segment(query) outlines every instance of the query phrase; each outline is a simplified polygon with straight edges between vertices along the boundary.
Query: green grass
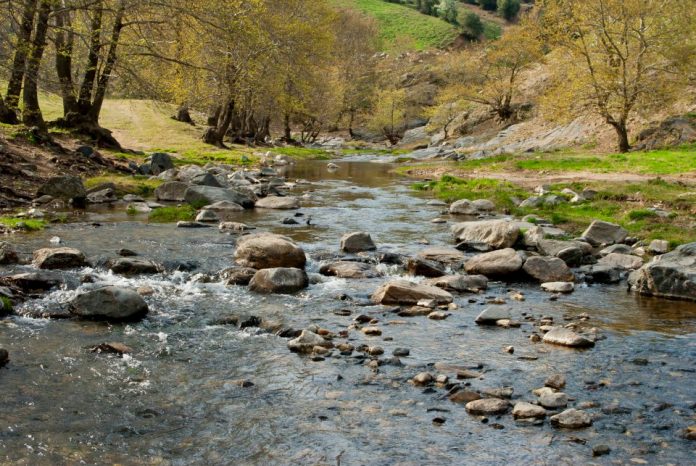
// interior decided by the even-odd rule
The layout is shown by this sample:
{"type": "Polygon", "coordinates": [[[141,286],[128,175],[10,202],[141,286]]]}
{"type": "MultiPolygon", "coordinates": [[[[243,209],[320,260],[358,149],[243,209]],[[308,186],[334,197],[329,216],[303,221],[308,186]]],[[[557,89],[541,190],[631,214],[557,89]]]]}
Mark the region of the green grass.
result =
{"type": "Polygon", "coordinates": [[[12,303],[9,298],[2,296],[0,298],[0,302],[2,302],[3,307],[2,305],[3,312],[7,314],[12,313],[13,309],[13,307],[12,303]]]}
{"type": "Polygon", "coordinates": [[[618,223],[628,230],[630,234],[646,240],[667,239],[673,246],[696,241],[696,209],[696,193],[696,187],[666,181],[658,178],[647,181],[630,183],[620,182],[558,183],[551,186],[552,193],[558,193],[566,187],[577,192],[590,188],[598,193],[594,199],[577,204],[561,203],[555,206],[546,205],[536,208],[518,208],[515,198],[522,200],[533,194],[529,191],[512,183],[495,179],[462,179],[444,175],[439,181],[413,184],[414,189],[432,191],[438,198],[450,202],[460,199],[488,199],[494,202],[499,210],[521,217],[530,214],[547,219],[574,235],[578,235],[595,219],[618,223]],[[646,208],[656,205],[673,213],[670,217],[664,219],[646,208]]]}
{"type": "Polygon", "coordinates": [[[399,52],[409,50],[424,50],[444,47],[452,43],[458,34],[457,28],[441,19],[421,14],[416,10],[403,5],[387,2],[383,0],[332,0],[333,4],[340,7],[356,9],[373,18],[377,21],[383,50],[391,52],[399,52]]]}
{"type": "Polygon", "coordinates": [[[148,196],[152,194],[157,187],[164,182],[156,179],[150,179],[146,176],[134,176],[115,174],[113,175],[105,175],[89,178],[84,181],[85,186],[89,189],[101,184],[108,183],[113,183],[116,187],[117,193],[121,195],[127,194],[131,194],[143,196],[148,196]]]}
{"type": "Polygon", "coordinates": [[[43,230],[47,225],[46,221],[37,219],[29,219],[13,217],[0,217],[0,224],[4,225],[10,228],[28,231],[36,231],[43,230]]]}
{"type": "Polygon", "coordinates": [[[564,151],[515,155],[501,155],[489,158],[465,161],[458,163],[456,167],[463,170],[470,170],[474,169],[492,172],[521,170],[557,172],[571,172],[584,171],[600,173],[631,173],[653,175],[665,175],[685,173],[696,171],[696,144],[689,144],[680,147],[648,151],[639,151],[622,154],[599,155],[564,151]]]}
{"type": "MultiPolygon", "coordinates": [[[[211,149],[209,145],[201,147],[196,147],[185,150],[173,155],[175,165],[186,165],[190,164],[197,165],[205,165],[208,163],[216,163],[243,166],[252,165],[259,161],[259,157],[251,153],[249,148],[238,146],[231,146],[230,149],[219,149],[215,148],[211,149]]],[[[169,151],[170,153],[176,151],[169,151]]]]}
{"type": "Polygon", "coordinates": [[[275,147],[270,150],[271,154],[278,154],[287,156],[295,159],[314,160],[328,160],[336,157],[336,155],[323,149],[291,146],[286,146],[284,147],[275,147]]]}
{"type": "Polygon", "coordinates": [[[191,205],[184,205],[182,206],[164,207],[153,210],[149,215],[149,221],[157,223],[170,223],[180,221],[190,221],[194,219],[196,215],[196,211],[191,205]]]}

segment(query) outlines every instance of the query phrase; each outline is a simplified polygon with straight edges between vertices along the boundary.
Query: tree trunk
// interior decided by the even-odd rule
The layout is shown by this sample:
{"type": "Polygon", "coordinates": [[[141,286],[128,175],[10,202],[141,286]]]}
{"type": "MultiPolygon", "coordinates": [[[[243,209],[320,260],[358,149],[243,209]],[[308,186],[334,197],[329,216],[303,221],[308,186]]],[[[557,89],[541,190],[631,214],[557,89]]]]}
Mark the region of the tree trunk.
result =
{"type": "Polygon", "coordinates": [[[626,122],[622,120],[623,121],[609,121],[609,123],[615,130],[617,134],[618,149],[620,153],[627,153],[630,149],[629,138],[627,126],[626,122]]]}
{"type": "Polygon", "coordinates": [[[203,138],[204,142],[214,145],[218,147],[224,148],[224,138],[227,133],[233,117],[235,105],[234,101],[230,99],[222,109],[220,113],[215,126],[210,126],[204,134],[203,138]]]}
{"type": "Polygon", "coordinates": [[[56,13],[56,22],[57,30],[55,38],[56,54],[55,63],[57,75],[59,79],[60,86],[63,103],[63,114],[65,118],[70,113],[78,113],[77,98],[75,92],[72,76],[72,64],[74,45],[74,33],[72,29],[70,14],[66,7],[64,0],[56,13]],[[69,29],[66,35],[65,29],[69,29]]]}
{"type": "Polygon", "coordinates": [[[90,39],[86,67],[79,93],[78,105],[80,114],[85,116],[89,113],[91,106],[91,99],[98,68],[99,57],[99,53],[101,46],[101,39],[102,19],[103,13],[101,1],[96,1],[93,10],[93,17],[91,22],[90,39]]]}
{"type": "Polygon", "coordinates": [[[18,39],[12,66],[12,70],[7,90],[6,106],[12,109],[18,109],[19,102],[25,73],[26,62],[31,46],[30,42],[34,24],[34,18],[36,10],[37,0],[26,0],[18,33],[18,39]]]}
{"type": "Polygon", "coordinates": [[[177,121],[187,123],[192,125],[196,125],[195,124],[190,114],[189,108],[186,104],[182,104],[177,110],[176,115],[171,118],[177,121]]]}
{"type": "Polygon", "coordinates": [[[102,108],[111,75],[117,59],[117,50],[123,25],[123,18],[125,10],[125,2],[121,0],[115,17],[106,60],[102,71],[99,77],[94,97],[87,116],[91,122],[97,125],[99,124],[99,118],[102,108]]]}
{"type": "Polygon", "coordinates": [[[290,120],[290,116],[287,112],[284,116],[284,140],[289,143],[293,141],[291,131],[290,120]]]}
{"type": "Polygon", "coordinates": [[[46,44],[46,37],[48,26],[48,21],[51,8],[51,0],[42,0],[38,10],[36,22],[36,31],[32,42],[31,51],[27,63],[26,72],[24,78],[23,103],[24,105],[22,117],[24,125],[31,127],[38,127],[41,132],[47,132],[47,128],[40,109],[38,98],[38,88],[39,70],[46,44]]]}
{"type": "Polygon", "coordinates": [[[355,110],[351,108],[349,115],[348,131],[351,138],[355,138],[355,135],[353,129],[353,125],[355,117],[355,110]]]}
{"type": "Polygon", "coordinates": [[[11,124],[16,124],[19,122],[15,111],[8,107],[3,100],[2,96],[0,96],[0,123],[11,124]]]}

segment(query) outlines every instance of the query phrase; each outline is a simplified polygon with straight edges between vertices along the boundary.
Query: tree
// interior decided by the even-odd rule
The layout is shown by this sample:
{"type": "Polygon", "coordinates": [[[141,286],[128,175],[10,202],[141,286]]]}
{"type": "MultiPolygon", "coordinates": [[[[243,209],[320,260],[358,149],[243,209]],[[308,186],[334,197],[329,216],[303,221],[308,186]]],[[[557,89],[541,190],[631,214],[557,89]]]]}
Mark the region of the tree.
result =
{"type": "Polygon", "coordinates": [[[371,117],[369,125],[371,129],[384,135],[393,146],[401,139],[406,128],[406,95],[404,89],[384,89],[379,92],[376,101],[375,108],[371,117]]]}
{"type": "Polygon", "coordinates": [[[674,95],[681,79],[678,66],[670,52],[675,50],[683,31],[678,20],[680,2],[656,0],[585,0],[581,2],[569,2],[565,0],[547,0],[543,6],[543,26],[553,45],[559,48],[559,63],[552,97],[547,99],[547,103],[562,115],[575,116],[591,113],[598,115],[616,131],[619,152],[629,151],[629,120],[635,113],[664,106],[674,95]]]}
{"type": "Polygon", "coordinates": [[[10,76],[8,83],[6,98],[6,104],[10,109],[17,110],[19,106],[19,102],[24,79],[27,59],[31,49],[31,36],[34,29],[34,22],[37,6],[37,0],[24,0],[22,9],[21,20],[17,34],[15,46],[15,51],[10,76]]]}
{"type": "Polygon", "coordinates": [[[479,57],[471,62],[469,75],[473,81],[469,90],[463,94],[463,99],[488,106],[497,119],[503,122],[510,120],[515,114],[515,108],[514,101],[517,94],[520,74],[529,69],[543,57],[542,45],[538,38],[534,25],[530,20],[524,20],[521,25],[509,30],[501,39],[491,43],[479,57]]]}
{"type": "Polygon", "coordinates": [[[24,74],[23,87],[23,98],[22,121],[27,127],[37,127],[41,133],[47,133],[47,128],[39,105],[38,96],[38,92],[39,70],[45,49],[49,17],[51,10],[51,0],[41,0],[37,13],[35,24],[36,28],[30,43],[30,51],[27,59],[26,70],[24,74]]]}
{"type": "Polygon", "coordinates": [[[462,23],[462,33],[467,39],[472,40],[478,40],[481,35],[484,31],[484,25],[480,18],[478,14],[471,12],[467,12],[462,23]]]}
{"type": "Polygon", "coordinates": [[[478,0],[478,3],[481,8],[485,10],[491,11],[495,11],[497,8],[497,0],[478,0]]]}
{"type": "Polygon", "coordinates": [[[444,88],[438,95],[436,101],[436,105],[430,108],[427,113],[430,119],[428,125],[430,129],[442,129],[445,139],[449,138],[451,126],[456,120],[466,109],[469,104],[460,96],[464,93],[460,85],[452,85],[444,88]]]}
{"type": "Polygon", "coordinates": [[[521,7],[520,0],[497,0],[497,13],[508,21],[512,21],[517,16],[519,12],[521,7]]]}
{"type": "Polygon", "coordinates": [[[440,4],[438,9],[438,13],[441,18],[449,23],[456,25],[458,24],[458,13],[457,2],[454,0],[443,0],[440,4]]]}

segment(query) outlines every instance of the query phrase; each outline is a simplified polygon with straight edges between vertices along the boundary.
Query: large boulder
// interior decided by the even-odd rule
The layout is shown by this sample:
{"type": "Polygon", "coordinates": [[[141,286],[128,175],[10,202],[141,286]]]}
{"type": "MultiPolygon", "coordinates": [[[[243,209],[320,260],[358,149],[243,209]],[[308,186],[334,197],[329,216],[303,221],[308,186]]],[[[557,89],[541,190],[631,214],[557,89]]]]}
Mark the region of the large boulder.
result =
{"type": "Polygon", "coordinates": [[[279,196],[268,196],[258,200],[255,205],[256,208],[260,208],[282,210],[288,210],[297,209],[301,207],[299,201],[296,197],[290,196],[281,197],[279,196]]]}
{"type": "Polygon", "coordinates": [[[319,272],[323,275],[330,276],[335,276],[339,278],[357,279],[368,278],[373,278],[379,276],[379,274],[372,265],[360,262],[346,261],[338,261],[331,263],[322,265],[319,272]]]}
{"type": "Polygon", "coordinates": [[[280,267],[276,268],[263,269],[256,272],[249,284],[251,290],[260,293],[293,293],[306,288],[309,284],[308,276],[304,270],[296,268],[290,268],[280,267]]]}
{"type": "Polygon", "coordinates": [[[151,175],[158,175],[163,172],[174,168],[174,164],[169,154],[165,153],[153,153],[150,157],[149,167],[151,175]]]}
{"type": "Polygon", "coordinates": [[[116,274],[130,276],[144,274],[155,274],[161,272],[161,267],[153,261],[141,258],[133,257],[121,257],[110,260],[107,265],[107,268],[116,274]]]}
{"type": "Polygon", "coordinates": [[[564,261],[558,258],[552,257],[546,257],[532,256],[527,259],[524,264],[523,269],[526,273],[541,283],[550,282],[572,282],[575,278],[573,273],[568,267],[564,261]]]}
{"type": "Polygon", "coordinates": [[[415,283],[408,281],[399,279],[386,283],[381,286],[373,293],[372,298],[373,302],[386,305],[395,304],[414,305],[424,299],[433,299],[439,304],[448,304],[452,302],[453,298],[451,294],[437,287],[415,283]]]}
{"type": "Polygon", "coordinates": [[[15,264],[19,262],[19,257],[12,244],[0,240],[0,265],[15,264]]]}
{"type": "Polygon", "coordinates": [[[99,320],[122,321],[127,321],[139,319],[146,315],[149,309],[147,304],[137,292],[131,289],[124,288],[113,286],[108,286],[88,291],[79,295],[70,303],[70,312],[80,317],[99,320]]]}
{"type": "Polygon", "coordinates": [[[570,266],[576,266],[581,265],[592,252],[592,246],[588,243],[581,241],[568,241],[549,239],[541,239],[536,243],[537,250],[542,254],[548,256],[557,257],[570,266]]]}
{"type": "Polygon", "coordinates": [[[48,195],[54,198],[60,199],[71,202],[73,205],[80,206],[85,204],[87,194],[82,181],[79,177],[73,176],[60,176],[51,178],[40,187],[37,192],[37,197],[48,195]]]}
{"type": "Polygon", "coordinates": [[[508,248],[477,255],[466,262],[465,269],[468,274],[479,274],[488,277],[501,277],[517,273],[522,269],[524,261],[516,251],[512,248],[508,248]]]}
{"type": "Polygon", "coordinates": [[[625,240],[628,235],[628,231],[618,225],[598,220],[594,220],[591,224],[585,231],[582,236],[594,245],[611,244],[620,243],[625,240]]]}
{"type": "Polygon", "coordinates": [[[422,283],[432,286],[438,287],[450,292],[476,292],[487,289],[488,279],[482,275],[448,275],[443,277],[433,278],[425,281],[422,283]]]}
{"type": "Polygon", "coordinates": [[[166,182],[157,187],[154,192],[155,196],[158,201],[184,202],[186,190],[189,188],[189,184],[178,181],[169,181],[171,182],[166,182]]]}
{"type": "Polygon", "coordinates": [[[364,251],[375,250],[376,247],[369,233],[365,232],[353,232],[344,235],[340,241],[340,249],[345,252],[351,253],[355,253],[364,251]]]}
{"type": "Polygon", "coordinates": [[[304,250],[287,237],[269,233],[260,233],[242,237],[239,241],[235,253],[235,260],[238,265],[259,269],[282,267],[290,267],[304,269],[306,261],[304,250]]]}
{"type": "Polygon", "coordinates": [[[212,204],[221,201],[229,201],[240,205],[246,209],[254,208],[254,201],[250,196],[235,190],[215,187],[194,185],[187,188],[184,195],[184,199],[187,203],[198,206],[212,204]]]}
{"type": "Polygon", "coordinates": [[[610,253],[599,259],[598,264],[601,265],[624,269],[632,270],[639,269],[643,264],[643,259],[637,256],[629,254],[614,253],[610,253]]]}
{"type": "Polygon", "coordinates": [[[629,282],[634,290],[642,294],[667,298],[696,301],[696,242],[679,246],[673,251],[654,258],[651,262],[641,268],[630,276],[629,282]]]}
{"type": "Polygon", "coordinates": [[[514,245],[518,238],[519,234],[519,229],[516,223],[505,220],[487,220],[485,221],[475,221],[458,223],[452,226],[451,230],[457,242],[478,243],[484,243],[495,249],[501,249],[508,248],[514,245]]]}
{"type": "Polygon", "coordinates": [[[3,280],[19,288],[24,291],[31,291],[40,290],[44,291],[60,285],[64,282],[62,275],[57,272],[39,271],[37,272],[29,272],[17,274],[7,277],[3,277],[3,280]]]}
{"type": "Polygon", "coordinates": [[[33,264],[40,269],[64,269],[80,267],[88,265],[84,254],[80,251],[73,248],[62,247],[60,248],[45,248],[34,251],[33,256],[33,264]]]}

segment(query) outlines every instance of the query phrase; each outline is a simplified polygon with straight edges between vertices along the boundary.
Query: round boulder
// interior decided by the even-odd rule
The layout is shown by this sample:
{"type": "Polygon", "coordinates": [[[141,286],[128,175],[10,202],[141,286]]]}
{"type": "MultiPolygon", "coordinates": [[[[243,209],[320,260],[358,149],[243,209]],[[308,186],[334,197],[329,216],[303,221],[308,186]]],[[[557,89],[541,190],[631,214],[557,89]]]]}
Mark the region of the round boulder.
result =
{"type": "Polygon", "coordinates": [[[149,309],[147,304],[137,292],[131,289],[113,286],[101,287],[78,295],[70,304],[70,312],[77,316],[89,319],[117,321],[127,321],[136,320],[146,315],[149,309]]]}
{"type": "Polygon", "coordinates": [[[556,257],[545,257],[533,256],[528,258],[524,264],[523,269],[528,275],[542,283],[551,282],[573,282],[575,278],[573,273],[563,260],[556,257]]]}
{"type": "Polygon", "coordinates": [[[365,232],[353,232],[345,235],[341,238],[340,245],[341,250],[348,253],[355,253],[364,251],[375,250],[376,247],[369,233],[365,232]]]}
{"type": "Polygon", "coordinates": [[[306,288],[309,284],[308,276],[304,270],[296,268],[286,268],[280,267],[276,268],[263,269],[256,272],[249,284],[251,290],[258,293],[293,293],[306,288]]]}
{"type": "Polygon", "coordinates": [[[257,269],[261,269],[283,267],[288,267],[304,269],[306,262],[305,254],[302,248],[296,245],[293,241],[286,237],[279,235],[268,233],[260,233],[242,237],[239,241],[235,253],[236,264],[246,267],[257,269]]]}
{"type": "Polygon", "coordinates": [[[85,256],[81,251],[71,248],[64,247],[60,248],[47,248],[36,250],[33,254],[33,264],[40,269],[64,269],[80,267],[88,265],[85,256]]]}

